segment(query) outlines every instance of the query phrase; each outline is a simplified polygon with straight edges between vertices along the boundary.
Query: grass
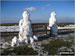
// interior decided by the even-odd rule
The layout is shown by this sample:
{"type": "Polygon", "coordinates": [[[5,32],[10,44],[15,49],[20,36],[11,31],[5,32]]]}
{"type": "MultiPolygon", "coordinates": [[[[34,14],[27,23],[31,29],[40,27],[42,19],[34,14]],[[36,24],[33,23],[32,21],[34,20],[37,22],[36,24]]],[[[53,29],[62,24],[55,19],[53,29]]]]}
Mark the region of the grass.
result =
{"type": "Polygon", "coordinates": [[[28,47],[25,45],[21,46],[20,46],[12,48],[4,49],[4,51],[0,54],[3,55],[12,55],[13,52],[15,55],[37,55],[38,54],[37,51],[33,50],[33,49],[28,47]],[[12,50],[11,51],[11,49],[12,49],[12,50]]]}
{"type": "Polygon", "coordinates": [[[58,48],[59,48],[63,46],[69,48],[71,47],[71,43],[67,41],[62,41],[64,40],[56,39],[58,40],[53,40],[51,41],[47,44],[42,44],[42,46],[43,46],[45,51],[46,51],[51,55],[58,55],[58,48]]]}

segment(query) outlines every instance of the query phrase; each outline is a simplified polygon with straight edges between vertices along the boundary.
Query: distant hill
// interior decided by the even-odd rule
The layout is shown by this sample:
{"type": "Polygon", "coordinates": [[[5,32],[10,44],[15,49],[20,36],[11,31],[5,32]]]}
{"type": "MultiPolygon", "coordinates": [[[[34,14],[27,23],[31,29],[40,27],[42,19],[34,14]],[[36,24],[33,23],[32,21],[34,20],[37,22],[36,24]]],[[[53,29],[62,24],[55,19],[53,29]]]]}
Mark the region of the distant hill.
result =
{"type": "MultiPolygon", "coordinates": [[[[0,26],[9,26],[18,25],[20,23],[2,23],[4,24],[0,24],[0,26]]],[[[75,24],[75,23],[57,23],[58,26],[64,26],[72,24],[72,25],[75,24]]],[[[48,23],[32,23],[32,25],[46,25],[47,27],[48,23]]]]}

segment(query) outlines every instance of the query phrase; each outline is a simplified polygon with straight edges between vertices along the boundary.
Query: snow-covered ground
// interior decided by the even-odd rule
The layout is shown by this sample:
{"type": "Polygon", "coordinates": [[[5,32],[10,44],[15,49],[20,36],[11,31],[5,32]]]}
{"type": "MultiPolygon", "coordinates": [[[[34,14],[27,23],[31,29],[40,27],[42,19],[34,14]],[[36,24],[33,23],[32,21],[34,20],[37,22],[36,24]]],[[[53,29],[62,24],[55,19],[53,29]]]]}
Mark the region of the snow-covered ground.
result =
{"type": "Polygon", "coordinates": [[[75,29],[75,25],[68,25],[64,27],[58,27],[58,29],[75,29]]]}
{"type": "MultiPolygon", "coordinates": [[[[19,31],[19,26],[0,26],[0,32],[10,32],[19,31]]],[[[64,27],[58,27],[58,29],[75,29],[75,25],[68,25],[64,27]]],[[[48,27],[48,29],[49,29],[49,28],[48,27]]]]}
{"type": "MultiPolygon", "coordinates": [[[[75,25],[69,25],[62,27],[58,27],[58,29],[75,29],[75,25]]],[[[50,29],[48,26],[47,29],[50,29]]]]}
{"type": "Polygon", "coordinates": [[[0,26],[0,32],[10,32],[19,31],[19,26],[0,26]]]}

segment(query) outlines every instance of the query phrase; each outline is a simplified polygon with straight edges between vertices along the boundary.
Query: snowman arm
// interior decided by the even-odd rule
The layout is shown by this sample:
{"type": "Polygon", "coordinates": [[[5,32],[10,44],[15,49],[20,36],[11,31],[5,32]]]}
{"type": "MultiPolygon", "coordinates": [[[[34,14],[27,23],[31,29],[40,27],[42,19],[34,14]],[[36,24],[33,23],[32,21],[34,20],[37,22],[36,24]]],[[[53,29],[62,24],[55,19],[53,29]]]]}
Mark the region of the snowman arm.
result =
{"type": "Polygon", "coordinates": [[[49,27],[52,27],[54,24],[55,23],[49,23],[49,27]]]}
{"type": "Polygon", "coordinates": [[[19,23],[19,27],[22,26],[23,20],[22,18],[19,23]]]}

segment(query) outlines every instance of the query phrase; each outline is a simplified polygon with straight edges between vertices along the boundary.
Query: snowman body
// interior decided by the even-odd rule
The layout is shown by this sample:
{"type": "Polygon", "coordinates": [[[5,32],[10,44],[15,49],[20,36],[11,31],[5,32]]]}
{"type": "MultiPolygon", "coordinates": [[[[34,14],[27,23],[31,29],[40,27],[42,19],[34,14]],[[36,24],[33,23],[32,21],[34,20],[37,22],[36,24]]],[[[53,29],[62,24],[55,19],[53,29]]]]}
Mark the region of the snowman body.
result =
{"type": "MultiPolygon", "coordinates": [[[[33,33],[32,32],[31,23],[29,17],[29,13],[26,11],[24,11],[23,14],[23,19],[20,20],[19,25],[20,30],[19,33],[19,41],[22,42],[28,43],[28,39],[29,41],[31,38],[33,33]]],[[[30,40],[30,42],[31,42],[31,41],[30,40]]]]}

